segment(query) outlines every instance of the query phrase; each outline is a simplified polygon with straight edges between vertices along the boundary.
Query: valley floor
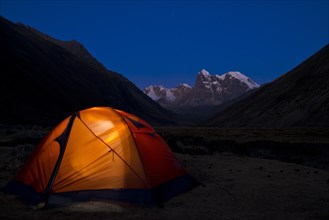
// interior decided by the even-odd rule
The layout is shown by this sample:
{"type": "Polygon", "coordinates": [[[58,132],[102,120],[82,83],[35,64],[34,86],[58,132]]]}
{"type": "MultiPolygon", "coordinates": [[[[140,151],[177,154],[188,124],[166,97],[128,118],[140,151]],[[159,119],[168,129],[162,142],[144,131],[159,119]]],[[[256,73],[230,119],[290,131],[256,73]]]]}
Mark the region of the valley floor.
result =
{"type": "MultiPolygon", "coordinates": [[[[195,146],[188,148],[187,142],[178,138],[178,146],[186,150],[190,150],[196,146],[204,147],[202,154],[196,154],[195,150],[190,154],[175,153],[191,175],[201,182],[205,186],[199,186],[164,203],[162,207],[147,208],[107,201],[95,201],[76,203],[70,206],[47,209],[39,209],[35,210],[9,195],[0,193],[0,219],[7,219],[94,219],[203,219],[308,219],[329,219],[329,174],[328,169],[321,169],[296,163],[279,161],[275,159],[264,159],[229,152],[219,151],[209,152],[208,142],[202,146],[196,137],[195,146]]],[[[24,157],[15,155],[15,148],[26,149],[32,145],[10,146],[10,138],[16,135],[7,131],[7,137],[1,136],[0,157],[0,187],[4,186],[14,175],[21,164],[16,157],[24,157]]],[[[163,136],[168,139],[168,133],[163,136]]]]}

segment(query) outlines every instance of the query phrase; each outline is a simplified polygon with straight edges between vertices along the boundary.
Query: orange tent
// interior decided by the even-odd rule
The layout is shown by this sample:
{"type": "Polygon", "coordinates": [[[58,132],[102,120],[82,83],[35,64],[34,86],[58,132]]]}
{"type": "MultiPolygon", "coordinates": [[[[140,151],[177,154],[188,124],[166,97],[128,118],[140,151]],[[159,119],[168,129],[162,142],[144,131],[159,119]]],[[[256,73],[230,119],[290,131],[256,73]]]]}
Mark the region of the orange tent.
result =
{"type": "Polygon", "coordinates": [[[18,195],[33,203],[44,201],[48,204],[60,204],[68,201],[98,199],[107,199],[125,201],[144,204],[155,204],[160,203],[178,194],[188,190],[197,184],[181,165],[165,142],[148,123],[135,116],[122,111],[106,107],[94,107],[76,113],[64,120],[47,135],[37,147],[13,181],[8,184],[7,191],[18,195]]]}

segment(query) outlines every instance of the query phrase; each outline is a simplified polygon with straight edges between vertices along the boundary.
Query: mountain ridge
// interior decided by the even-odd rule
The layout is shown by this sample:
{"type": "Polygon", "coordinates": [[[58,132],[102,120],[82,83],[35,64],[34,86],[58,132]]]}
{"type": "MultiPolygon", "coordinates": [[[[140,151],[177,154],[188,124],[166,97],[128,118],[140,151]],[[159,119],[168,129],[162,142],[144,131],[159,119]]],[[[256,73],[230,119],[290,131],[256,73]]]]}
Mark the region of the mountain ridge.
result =
{"type": "Polygon", "coordinates": [[[1,56],[2,71],[1,78],[1,104],[6,107],[1,109],[0,123],[45,124],[50,124],[54,125],[73,113],[80,110],[96,106],[108,106],[126,111],[136,115],[154,125],[175,124],[174,115],[160,106],[148,97],[126,78],[118,73],[108,70],[93,57],[83,45],[75,41],[71,41],[64,43],[38,31],[26,25],[15,24],[1,16],[0,20],[1,56]]]}
{"type": "Polygon", "coordinates": [[[272,82],[267,84],[249,96],[242,100],[219,112],[213,117],[201,125],[205,126],[234,127],[260,127],[264,128],[269,127],[329,127],[329,48],[328,44],[293,69],[272,82]]]}
{"type": "Polygon", "coordinates": [[[144,93],[164,107],[175,111],[179,111],[184,108],[194,107],[199,108],[203,106],[215,106],[223,104],[228,101],[232,100],[250,90],[258,88],[259,85],[246,76],[239,72],[230,71],[221,75],[212,75],[204,69],[203,69],[197,74],[194,86],[193,87],[187,84],[181,84],[176,87],[168,89],[163,86],[149,86],[144,89],[144,93]]]}

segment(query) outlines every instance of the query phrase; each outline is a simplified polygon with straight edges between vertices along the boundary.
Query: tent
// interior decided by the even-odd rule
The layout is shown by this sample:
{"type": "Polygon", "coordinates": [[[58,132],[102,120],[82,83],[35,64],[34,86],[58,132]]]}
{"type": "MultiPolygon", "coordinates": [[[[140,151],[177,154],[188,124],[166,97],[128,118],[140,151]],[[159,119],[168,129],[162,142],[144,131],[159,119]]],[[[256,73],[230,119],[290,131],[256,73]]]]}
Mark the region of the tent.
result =
{"type": "Polygon", "coordinates": [[[31,203],[37,204],[44,201],[47,205],[60,204],[75,201],[98,199],[106,199],[124,201],[142,204],[160,204],[168,199],[194,187],[197,183],[185,170],[165,142],[149,124],[134,115],[115,109],[107,107],[93,107],[76,113],[67,118],[55,127],[41,142],[27,160],[13,181],[7,185],[7,192],[13,193],[31,203]]]}

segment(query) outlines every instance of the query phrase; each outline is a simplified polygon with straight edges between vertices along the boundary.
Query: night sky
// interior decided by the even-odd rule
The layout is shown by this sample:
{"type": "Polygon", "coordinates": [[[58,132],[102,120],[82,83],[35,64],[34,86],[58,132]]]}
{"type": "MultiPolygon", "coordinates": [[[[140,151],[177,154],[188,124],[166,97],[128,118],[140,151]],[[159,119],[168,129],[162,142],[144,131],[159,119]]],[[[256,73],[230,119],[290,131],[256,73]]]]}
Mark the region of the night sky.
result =
{"type": "Polygon", "coordinates": [[[282,75],[296,66],[323,47],[329,42],[329,0],[269,1],[173,1],[73,1],[56,0],[56,1],[0,0],[0,11],[2,16],[13,22],[22,22],[60,40],[68,40],[75,39],[84,45],[92,55],[109,69],[120,73],[126,77],[142,89],[147,86],[160,84],[170,88],[182,83],[194,84],[196,74],[203,68],[207,70],[212,74],[222,74],[228,71],[239,71],[250,77],[259,84],[271,81],[282,75]]]}

